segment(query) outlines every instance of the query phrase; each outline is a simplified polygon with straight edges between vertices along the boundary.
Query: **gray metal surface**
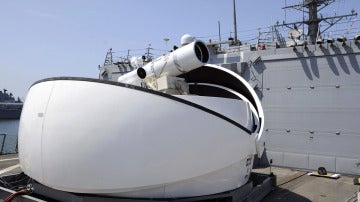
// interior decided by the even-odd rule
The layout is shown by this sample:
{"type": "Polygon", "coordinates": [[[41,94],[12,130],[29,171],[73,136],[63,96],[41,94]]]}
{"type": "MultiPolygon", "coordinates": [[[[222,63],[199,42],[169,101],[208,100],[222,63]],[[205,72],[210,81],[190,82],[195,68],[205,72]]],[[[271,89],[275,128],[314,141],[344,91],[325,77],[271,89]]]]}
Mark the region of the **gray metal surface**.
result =
{"type": "MultiPolygon", "coordinates": [[[[245,70],[244,74],[255,75],[256,80],[260,81],[258,91],[261,96],[265,112],[265,133],[268,158],[273,160],[274,165],[315,170],[321,166],[326,167],[329,171],[352,174],[360,174],[360,152],[358,145],[360,138],[360,105],[358,101],[360,94],[360,70],[359,66],[360,58],[359,44],[352,42],[344,46],[338,43],[331,46],[327,43],[320,48],[319,45],[309,45],[307,49],[303,47],[297,47],[295,51],[291,48],[285,48],[271,55],[259,54],[263,60],[245,70]],[[255,74],[257,68],[263,69],[261,73],[255,74]]],[[[250,81],[255,78],[248,78],[250,81]]]]}
{"type": "MultiPolygon", "coordinates": [[[[277,186],[275,190],[274,190],[261,201],[267,202],[288,201],[299,202],[322,201],[345,201],[355,201],[350,199],[354,196],[360,194],[360,185],[353,185],[353,177],[345,176],[341,176],[340,178],[336,179],[314,176],[309,176],[306,172],[284,168],[274,167],[270,170],[277,176],[277,186]]],[[[269,168],[264,168],[260,169],[254,169],[253,172],[265,173],[269,173],[269,168]]]]}

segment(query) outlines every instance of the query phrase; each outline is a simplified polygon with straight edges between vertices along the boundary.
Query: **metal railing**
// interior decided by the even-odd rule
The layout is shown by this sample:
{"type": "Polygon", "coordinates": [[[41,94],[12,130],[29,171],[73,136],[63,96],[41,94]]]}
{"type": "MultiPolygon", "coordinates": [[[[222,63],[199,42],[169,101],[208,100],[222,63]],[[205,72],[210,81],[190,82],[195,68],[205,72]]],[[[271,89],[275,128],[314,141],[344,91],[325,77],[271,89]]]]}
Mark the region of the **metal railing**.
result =
{"type": "Polygon", "coordinates": [[[3,153],[3,151],[6,139],[7,135],[8,134],[3,133],[5,134],[0,134],[1,137],[2,135],[2,142],[1,146],[0,155],[4,154],[3,153]]]}
{"type": "Polygon", "coordinates": [[[18,153],[18,139],[16,139],[16,143],[15,148],[14,150],[10,150],[14,152],[5,152],[4,150],[7,137],[7,134],[5,133],[1,133],[0,136],[0,140],[2,139],[0,151],[0,155],[15,153],[18,153]]]}

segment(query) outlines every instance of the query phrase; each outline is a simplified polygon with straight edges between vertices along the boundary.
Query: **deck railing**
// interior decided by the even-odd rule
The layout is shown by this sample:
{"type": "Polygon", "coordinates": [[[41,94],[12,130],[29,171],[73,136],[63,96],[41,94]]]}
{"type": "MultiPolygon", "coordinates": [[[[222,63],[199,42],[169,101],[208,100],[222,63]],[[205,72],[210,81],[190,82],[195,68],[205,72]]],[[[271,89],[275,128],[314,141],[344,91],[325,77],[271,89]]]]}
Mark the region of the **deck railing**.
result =
{"type": "Polygon", "coordinates": [[[8,151],[3,150],[5,149],[5,147],[7,138],[7,134],[5,133],[0,133],[1,146],[0,151],[0,155],[15,153],[18,153],[18,139],[16,139],[16,141],[15,148],[10,150],[10,152],[8,151]]]}

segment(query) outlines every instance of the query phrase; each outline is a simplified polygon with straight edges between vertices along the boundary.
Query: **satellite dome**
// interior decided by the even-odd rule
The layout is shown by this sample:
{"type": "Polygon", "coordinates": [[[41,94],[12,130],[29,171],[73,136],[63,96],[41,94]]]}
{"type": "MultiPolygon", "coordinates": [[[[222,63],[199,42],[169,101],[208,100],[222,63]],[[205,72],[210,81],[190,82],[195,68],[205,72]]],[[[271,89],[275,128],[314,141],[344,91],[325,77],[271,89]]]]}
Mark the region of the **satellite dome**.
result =
{"type": "Polygon", "coordinates": [[[181,46],[187,45],[188,44],[196,40],[195,39],[195,38],[188,34],[186,34],[182,36],[181,39],[181,46]]]}

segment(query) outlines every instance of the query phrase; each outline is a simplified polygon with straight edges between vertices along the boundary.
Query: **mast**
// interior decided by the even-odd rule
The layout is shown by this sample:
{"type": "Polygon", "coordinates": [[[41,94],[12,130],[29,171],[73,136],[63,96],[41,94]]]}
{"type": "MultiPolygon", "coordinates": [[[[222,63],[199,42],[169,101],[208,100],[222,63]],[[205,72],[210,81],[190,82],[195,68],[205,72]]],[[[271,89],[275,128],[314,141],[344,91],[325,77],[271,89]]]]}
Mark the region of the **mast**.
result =
{"type": "Polygon", "coordinates": [[[296,5],[287,6],[282,9],[288,9],[290,8],[298,10],[302,12],[308,13],[308,20],[304,20],[299,22],[285,23],[279,26],[285,26],[290,27],[288,26],[294,25],[298,26],[300,24],[304,24],[308,25],[308,35],[310,39],[310,43],[315,43],[317,38],[324,32],[341,20],[345,17],[348,17],[357,15],[357,13],[353,12],[351,14],[338,16],[328,17],[325,18],[321,16],[321,17],[318,16],[318,12],[322,10],[322,9],[335,2],[337,0],[304,0],[303,3],[296,5]],[[319,27],[320,23],[323,22],[323,21],[327,23],[328,27],[323,30],[320,30],[319,27]],[[335,19],[335,22],[331,21],[328,21],[331,19],[335,19]],[[307,8],[308,11],[304,11],[303,8],[307,8]]]}
{"type": "Polygon", "coordinates": [[[313,43],[315,43],[316,42],[319,26],[320,21],[319,21],[317,13],[318,13],[318,7],[322,4],[319,4],[317,0],[306,0],[304,5],[309,11],[309,19],[307,25],[308,23],[308,34],[310,38],[310,42],[313,43]]]}
{"type": "MultiPolygon", "coordinates": [[[[218,29],[219,41],[221,41],[221,26],[220,28],[221,24],[220,26],[220,21],[218,21],[218,29]]],[[[221,45],[220,43],[220,47],[221,49],[221,45]]]]}
{"type": "Polygon", "coordinates": [[[238,40],[237,37],[237,30],[236,15],[236,9],[235,0],[233,0],[233,10],[234,24],[234,36],[235,34],[234,39],[234,40],[236,44],[238,40]]]}
{"type": "Polygon", "coordinates": [[[113,63],[113,55],[112,48],[110,48],[106,54],[105,60],[103,66],[112,65],[113,63]]]}

